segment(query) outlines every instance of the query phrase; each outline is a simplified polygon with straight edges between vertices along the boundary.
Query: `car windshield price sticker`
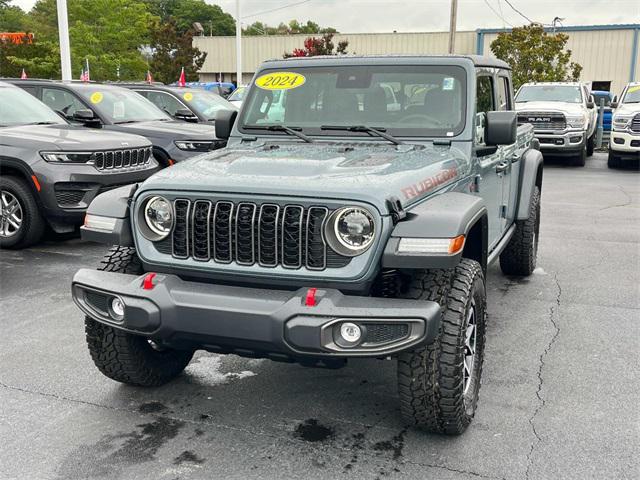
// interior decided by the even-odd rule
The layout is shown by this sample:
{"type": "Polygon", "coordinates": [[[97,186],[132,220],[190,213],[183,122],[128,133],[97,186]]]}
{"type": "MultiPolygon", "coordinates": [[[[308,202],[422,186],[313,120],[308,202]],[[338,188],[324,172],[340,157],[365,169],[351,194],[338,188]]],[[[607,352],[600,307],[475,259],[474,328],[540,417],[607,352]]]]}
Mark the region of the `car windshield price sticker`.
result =
{"type": "Polygon", "coordinates": [[[103,94],[100,92],[95,92],[91,94],[90,99],[91,103],[95,104],[99,104],[103,99],[103,94]]]}
{"type": "Polygon", "coordinates": [[[267,74],[261,76],[255,80],[255,85],[262,89],[269,90],[286,90],[296,88],[304,84],[306,80],[304,76],[298,73],[290,72],[275,72],[267,74]]]}
{"type": "Polygon", "coordinates": [[[193,94],[190,92],[186,92],[183,96],[184,100],[189,101],[191,101],[193,98],[193,94]]]}

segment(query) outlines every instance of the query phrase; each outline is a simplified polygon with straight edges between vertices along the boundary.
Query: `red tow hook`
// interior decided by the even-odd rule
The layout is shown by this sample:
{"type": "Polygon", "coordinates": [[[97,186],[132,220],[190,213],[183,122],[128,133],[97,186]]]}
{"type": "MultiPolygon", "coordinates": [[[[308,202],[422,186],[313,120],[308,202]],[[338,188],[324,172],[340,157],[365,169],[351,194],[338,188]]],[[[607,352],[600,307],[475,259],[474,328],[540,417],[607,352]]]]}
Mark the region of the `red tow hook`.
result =
{"type": "Polygon", "coordinates": [[[305,305],[309,307],[313,307],[317,304],[316,300],[316,296],[317,288],[313,287],[315,288],[309,288],[306,295],[305,301],[305,305]]]}
{"type": "Polygon", "coordinates": [[[142,287],[144,290],[151,290],[153,289],[155,285],[153,282],[154,278],[156,277],[156,273],[151,272],[153,273],[148,273],[144,278],[143,280],[142,287]]]}

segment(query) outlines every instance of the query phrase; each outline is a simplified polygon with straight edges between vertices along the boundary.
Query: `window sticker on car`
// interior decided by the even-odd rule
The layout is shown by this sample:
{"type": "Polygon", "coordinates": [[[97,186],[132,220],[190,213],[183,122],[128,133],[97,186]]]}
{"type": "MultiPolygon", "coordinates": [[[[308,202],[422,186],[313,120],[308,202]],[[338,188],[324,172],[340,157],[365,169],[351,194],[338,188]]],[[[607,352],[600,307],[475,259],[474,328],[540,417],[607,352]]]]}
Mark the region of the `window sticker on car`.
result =
{"type": "Polygon", "coordinates": [[[452,77],[446,77],[443,79],[442,90],[445,91],[449,91],[454,89],[454,78],[452,77]]]}
{"type": "Polygon", "coordinates": [[[103,99],[103,94],[100,92],[95,92],[91,94],[90,99],[91,103],[95,104],[99,104],[103,99]]]}
{"type": "Polygon", "coordinates": [[[186,92],[183,96],[184,100],[189,101],[191,101],[193,98],[193,94],[190,92],[186,92]]]}
{"type": "Polygon", "coordinates": [[[255,81],[255,85],[261,89],[270,90],[286,90],[296,88],[304,84],[306,80],[304,76],[298,73],[290,72],[275,72],[260,76],[255,81]]]}
{"type": "Polygon", "coordinates": [[[629,88],[627,93],[631,93],[640,90],[640,85],[638,85],[629,88]]]}

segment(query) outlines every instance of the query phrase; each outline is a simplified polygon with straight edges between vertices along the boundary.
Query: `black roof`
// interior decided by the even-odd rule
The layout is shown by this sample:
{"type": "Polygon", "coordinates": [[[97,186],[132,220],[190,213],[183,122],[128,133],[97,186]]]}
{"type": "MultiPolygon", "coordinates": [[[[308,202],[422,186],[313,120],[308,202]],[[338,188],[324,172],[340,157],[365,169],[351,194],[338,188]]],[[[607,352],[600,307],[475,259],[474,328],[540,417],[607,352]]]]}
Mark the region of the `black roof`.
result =
{"type": "Polygon", "coordinates": [[[388,64],[405,64],[412,63],[437,64],[439,60],[447,60],[447,63],[460,59],[470,60],[476,67],[485,67],[505,69],[511,69],[511,67],[505,62],[496,58],[478,55],[419,55],[397,54],[391,54],[387,55],[333,55],[306,57],[292,57],[285,59],[274,59],[268,60],[264,63],[276,63],[280,62],[295,63],[319,62],[325,65],[335,63],[335,64],[344,63],[356,65],[365,63],[370,64],[378,59],[381,63],[388,64]]]}

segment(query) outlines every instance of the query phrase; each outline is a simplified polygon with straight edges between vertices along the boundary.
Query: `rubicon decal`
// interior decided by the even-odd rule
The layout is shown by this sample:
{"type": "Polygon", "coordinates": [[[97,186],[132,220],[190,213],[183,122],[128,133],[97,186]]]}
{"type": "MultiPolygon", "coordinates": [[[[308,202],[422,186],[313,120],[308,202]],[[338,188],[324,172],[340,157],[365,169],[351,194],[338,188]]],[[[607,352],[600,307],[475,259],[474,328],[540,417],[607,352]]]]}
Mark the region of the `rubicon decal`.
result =
{"type": "Polygon", "coordinates": [[[402,188],[401,191],[404,196],[407,200],[420,196],[427,192],[432,190],[457,176],[457,167],[442,170],[438,173],[415,184],[402,188]]]}

